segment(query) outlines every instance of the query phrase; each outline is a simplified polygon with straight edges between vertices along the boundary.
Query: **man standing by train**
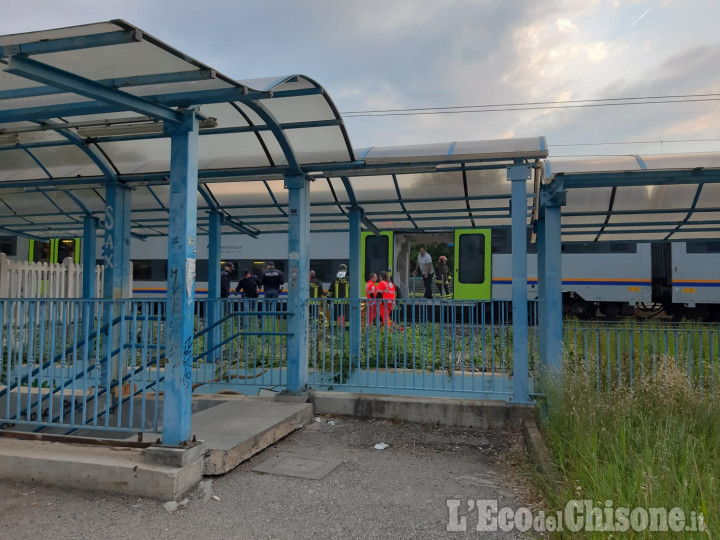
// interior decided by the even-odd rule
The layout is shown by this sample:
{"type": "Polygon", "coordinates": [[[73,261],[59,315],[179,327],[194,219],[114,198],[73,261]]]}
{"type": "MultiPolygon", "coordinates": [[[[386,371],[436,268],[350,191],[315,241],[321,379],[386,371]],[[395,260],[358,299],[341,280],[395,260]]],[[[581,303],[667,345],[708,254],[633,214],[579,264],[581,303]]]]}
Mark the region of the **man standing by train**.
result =
{"type": "Polygon", "coordinates": [[[433,299],[432,293],[433,271],[432,258],[429,253],[427,253],[424,246],[420,246],[416,266],[414,272],[415,274],[419,269],[423,277],[424,291],[424,297],[427,299],[433,299]]]}

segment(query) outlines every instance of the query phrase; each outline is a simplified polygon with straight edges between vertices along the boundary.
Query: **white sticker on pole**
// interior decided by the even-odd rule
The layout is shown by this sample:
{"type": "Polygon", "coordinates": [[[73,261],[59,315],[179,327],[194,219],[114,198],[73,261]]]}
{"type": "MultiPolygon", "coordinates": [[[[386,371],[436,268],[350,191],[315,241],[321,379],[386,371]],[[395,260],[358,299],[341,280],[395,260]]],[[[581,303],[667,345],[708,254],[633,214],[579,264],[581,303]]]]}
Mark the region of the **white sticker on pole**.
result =
{"type": "Polygon", "coordinates": [[[185,278],[186,282],[186,290],[189,299],[193,292],[193,290],[196,272],[196,258],[186,258],[186,274],[185,278]]]}

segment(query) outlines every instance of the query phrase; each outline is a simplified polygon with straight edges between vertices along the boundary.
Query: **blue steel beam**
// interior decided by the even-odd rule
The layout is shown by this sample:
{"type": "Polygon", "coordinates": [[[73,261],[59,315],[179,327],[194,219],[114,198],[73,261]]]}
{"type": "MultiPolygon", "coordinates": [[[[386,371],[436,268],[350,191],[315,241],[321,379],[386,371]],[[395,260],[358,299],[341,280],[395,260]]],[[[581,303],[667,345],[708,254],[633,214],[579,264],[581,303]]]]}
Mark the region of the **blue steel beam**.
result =
{"type": "MultiPolygon", "coordinates": [[[[208,266],[208,301],[209,299],[208,326],[215,328],[216,323],[220,318],[220,312],[221,304],[217,301],[220,297],[221,247],[221,234],[223,219],[223,214],[215,209],[209,212],[208,266]]],[[[212,334],[213,341],[208,348],[209,352],[208,361],[212,363],[215,362],[217,350],[215,346],[221,339],[220,328],[216,327],[212,334]]]]}
{"type": "Polygon", "coordinates": [[[561,206],[546,206],[545,211],[545,248],[544,261],[546,285],[546,324],[544,329],[545,339],[545,364],[548,376],[559,381],[562,373],[563,351],[562,285],[561,228],[561,206]]]}
{"type": "Polygon", "coordinates": [[[143,35],[139,29],[133,29],[79,36],[44,40],[20,44],[0,46],[0,58],[18,54],[28,55],[39,54],[45,54],[84,49],[124,44],[142,41],[143,35]]]}
{"type": "Polygon", "coordinates": [[[14,55],[9,57],[6,71],[12,74],[90,98],[99,101],[122,107],[122,110],[131,110],[150,117],[159,119],[172,124],[181,123],[181,114],[165,106],[152,103],[144,99],[122,91],[108,87],[97,82],[36,61],[21,55],[14,55]]]}
{"type": "MultiPolygon", "coordinates": [[[[116,89],[142,86],[149,85],[157,85],[215,79],[216,75],[214,70],[208,69],[204,70],[197,70],[147,75],[105,79],[99,80],[97,82],[107,87],[116,89]]],[[[14,99],[52,95],[63,93],[63,91],[53,87],[43,86],[39,86],[0,91],[0,100],[14,99]]]]}
{"type": "Polygon", "coordinates": [[[289,191],[288,242],[288,310],[290,315],[287,324],[289,334],[287,342],[287,392],[292,393],[306,392],[308,375],[308,329],[309,315],[308,310],[309,288],[309,260],[310,244],[309,240],[310,194],[309,180],[303,175],[288,175],[284,183],[289,191]]]}
{"type": "Polygon", "coordinates": [[[574,174],[557,174],[550,185],[550,190],[554,188],[555,182],[563,182],[565,189],[571,189],[599,187],[612,187],[660,185],[673,185],[707,183],[720,183],[720,169],[705,169],[699,168],[684,170],[646,170],[619,172],[580,173],[574,174]]]}
{"type": "Polygon", "coordinates": [[[361,348],[361,308],[360,304],[361,290],[361,284],[364,278],[361,273],[361,224],[364,210],[357,206],[352,206],[349,211],[350,223],[349,246],[350,306],[350,323],[349,340],[350,370],[360,368],[361,348]]]}
{"type": "Polygon", "coordinates": [[[507,176],[511,184],[512,244],[512,299],[513,321],[513,398],[516,403],[529,403],[529,365],[528,345],[529,341],[527,287],[527,224],[528,214],[526,190],[528,180],[531,176],[531,167],[527,164],[516,164],[508,168],[507,176]]]}
{"type": "Polygon", "coordinates": [[[99,224],[99,220],[95,217],[87,214],[84,219],[82,252],[83,270],[82,295],[82,299],[93,299],[96,295],[95,286],[96,250],[97,228],[99,224]]]}
{"type": "MultiPolygon", "coordinates": [[[[229,102],[249,102],[260,99],[269,99],[273,96],[266,92],[253,92],[247,93],[247,89],[243,87],[233,87],[223,90],[209,90],[168,94],[145,95],[140,98],[143,102],[168,107],[188,107],[195,105],[229,102]]],[[[51,118],[113,113],[128,110],[126,105],[96,102],[79,102],[62,104],[12,109],[0,111],[0,123],[51,118]]],[[[305,90],[281,91],[273,93],[274,99],[307,95],[314,95],[319,93],[315,88],[305,90]]],[[[103,89],[109,91],[114,90],[101,85],[103,89]]]]}
{"type": "Polygon", "coordinates": [[[183,122],[180,126],[172,125],[168,127],[171,138],[170,202],[168,248],[167,316],[165,341],[167,362],[165,370],[163,421],[163,445],[177,446],[191,438],[191,410],[192,378],[196,251],[198,140],[198,120],[192,109],[183,114],[183,122]]]}

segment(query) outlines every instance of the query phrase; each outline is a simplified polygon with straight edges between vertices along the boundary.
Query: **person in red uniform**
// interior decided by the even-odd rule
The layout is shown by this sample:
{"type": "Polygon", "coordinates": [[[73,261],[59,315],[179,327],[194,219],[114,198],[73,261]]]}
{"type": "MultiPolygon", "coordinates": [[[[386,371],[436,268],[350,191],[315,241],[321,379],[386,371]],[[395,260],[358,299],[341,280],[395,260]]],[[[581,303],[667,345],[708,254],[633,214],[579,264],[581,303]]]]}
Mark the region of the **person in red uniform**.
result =
{"type": "Polygon", "coordinates": [[[368,324],[374,324],[377,312],[376,290],[377,274],[371,273],[365,288],[366,296],[368,298],[367,307],[368,324]]]}
{"type": "Polygon", "coordinates": [[[392,324],[390,317],[393,307],[396,295],[395,285],[390,279],[387,271],[382,271],[380,274],[381,280],[376,287],[376,297],[382,299],[379,306],[380,318],[382,322],[385,326],[389,326],[392,324]]]}

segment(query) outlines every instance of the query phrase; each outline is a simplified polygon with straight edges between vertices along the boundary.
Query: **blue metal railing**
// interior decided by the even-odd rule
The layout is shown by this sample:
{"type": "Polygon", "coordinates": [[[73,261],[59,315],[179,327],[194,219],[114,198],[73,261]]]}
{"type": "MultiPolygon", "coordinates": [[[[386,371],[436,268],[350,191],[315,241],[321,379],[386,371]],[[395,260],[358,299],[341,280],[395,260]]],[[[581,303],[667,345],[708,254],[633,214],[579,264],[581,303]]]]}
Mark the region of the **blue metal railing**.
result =
{"type": "Polygon", "coordinates": [[[0,299],[0,327],[4,333],[0,350],[0,428],[41,430],[52,427],[52,433],[68,433],[80,430],[115,432],[157,432],[160,425],[158,391],[161,377],[164,301],[132,300],[115,301],[68,299],[0,299]]]}
{"type": "Polygon", "coordinates": [[[720,377],[720,326],[716,324],[686,322],[678,323],[628,320],[613,322],[565,321],[564,330],[565,371],[572,373],[583,373],[594,387],[600,391],[620,386],[631,388],[646,381],[669,376],[673,373],[681,373],[687,380],[689,386],[708,396],[715,398],[720,377]]]}

